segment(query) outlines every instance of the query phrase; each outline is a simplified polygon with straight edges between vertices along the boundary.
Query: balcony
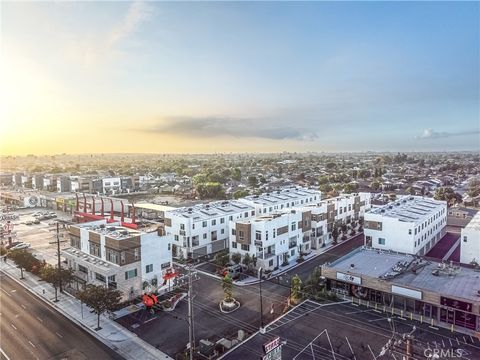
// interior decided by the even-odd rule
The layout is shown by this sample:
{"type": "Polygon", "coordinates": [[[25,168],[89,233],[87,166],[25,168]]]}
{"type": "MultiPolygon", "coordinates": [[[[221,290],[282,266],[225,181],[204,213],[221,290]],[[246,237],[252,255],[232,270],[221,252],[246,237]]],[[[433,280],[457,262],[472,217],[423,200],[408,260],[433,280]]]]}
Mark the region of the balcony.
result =
{"type": "Polygon", "coordinates": [[[297,247],[297,241],[290,241],[289,244],[289,249],[291,249],[297,247]]]}
{"type": "Polygon", "coordinates": [[[303,243],[309,242],[310,240],[310,236],[303,236],[303,243]]]}
{"type": "Polygon", "coordinates": [[[271,252],[267,253],[268,252],[262,253],[264,252],[260,252],[256,254],[257,259],[260,259],[265,260],[276,256],[275,252],[271,252]]]}

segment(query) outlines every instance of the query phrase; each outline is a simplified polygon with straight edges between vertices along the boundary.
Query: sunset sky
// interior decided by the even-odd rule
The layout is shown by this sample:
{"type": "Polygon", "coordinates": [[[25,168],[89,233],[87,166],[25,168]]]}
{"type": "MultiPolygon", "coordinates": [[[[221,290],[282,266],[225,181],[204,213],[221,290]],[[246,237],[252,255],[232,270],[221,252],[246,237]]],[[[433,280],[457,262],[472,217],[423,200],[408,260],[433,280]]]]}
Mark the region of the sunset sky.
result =
{"type": "Polygon", "coordinates": [[[293,3],[34,2],[1,2],[1,58],[0,151],[1,155],[20,154],[140,152],[157,153],[316,151],[355,151],[480,150],[480,7],[478,2],[449,3],[443,2],[293,3]]]}

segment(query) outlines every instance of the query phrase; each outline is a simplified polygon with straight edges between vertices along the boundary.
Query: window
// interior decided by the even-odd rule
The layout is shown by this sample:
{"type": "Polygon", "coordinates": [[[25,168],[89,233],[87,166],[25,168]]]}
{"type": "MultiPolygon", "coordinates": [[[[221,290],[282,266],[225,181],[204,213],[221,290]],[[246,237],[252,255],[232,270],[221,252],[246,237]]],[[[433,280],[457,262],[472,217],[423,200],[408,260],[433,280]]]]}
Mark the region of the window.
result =
{"type": "Polygon", "coordinates": [[[181,223],[183,224],[180,224],[180,228],[181,230],[185,230],[185,224],[181,223]]]}
{"type": "Polygon", "coordinates": [[[102,274],[95,273],[95,279],[104,283],[106,282],[106,280],[105,276],[101,275],[102,274]]]}
{"type": "Polygon", "coordinates": [[[244,238],[244,231],[241,231],[240,229],[238,236],[239,240],[243,240],[244,238]]]}
{"type": "Polygon", "coordinates": [[[251,212],[251,216],[254,216],[255,215],[255,211],[252,210],[251,212]]]}
{"type": "Polygon", "coordinates": [[[232,248],[235,248],[236,250],[237,246],[237,242],[233,241],[232,242],[232,248]]]}
{"type": "Polygon", "coordinates": [[[378,244],[381,245],[385,245],[385,239],[383,238],[379,238],[378,240],[378,244]]]}
{"type": "Polygon", "coordinates": [[[241,250],[245,251],[249,251],[249,245],[245,244],[241,244],[241,250]]]}
{"type": "Polygon", "coordinates": [[[204,233],[203,235],[203,239],[207,239],[207,233],[204,233]]]}
{"type": "Polygon", "coordinates": [[[232,235],[236,235],[236,229],[232,229],[232,235]]]}
{"type": "Polygon", "coordinates": [[[261,231],[258,231],[257,229],[256,234],[256,240],[261,240],[261,231]]]}
{"type": "Polygon", "coordinates": [[[112,275],[108,277],[108,287],[112,289],[117,289],[117,286],[116,279],[115,275],[112,275]]]}
{"type": "Polygon", "coordinates": [[[174,235],[174,240],[178,242],[179,240],[179,235],[174,235]]]}
{"type": "Polygon", "coordinates": [[[276,229],[273,229],[273,238],[277,237],[276,236],[276,229]]]}
{"type": "Polygon", "coordinates": [[[467,236],[464,236],[463,239],[464,242],[467,242],[467,236]]]}
{"type": "Polygon", "coordinates": [[[413,234],[412,233],[412,229],[409,229],[408,232],[409,235],[413,234]]]}
{"type": "Polygon", "coordinates": [[[195,229],[195,224],[193,222],[192,227],[192,229],[195,229]]]}
{"type": "Polygon", "coordinates": [[[125,253],[123,250],[120,254],[120,258],[121,264],[124,264],[126,260],[125,259],[125,253]]]}
{"type": "Polygon", "coordinates": [[[222,228],[221,230],[221,234],[224,234],[225,233],[225,229],[222,228]]]}
{"type": "Polygon", "coordinates": [[[245,212],[244,215],[245,218],[249,217],[248,216],[248,212],[245,212]]]}
{"type": "Polygon", "coordinates": [[[221,224],[225,223],[225,218],[221,218],[220,221],[221,224]]]}
{"type": "Polygon", "coordinates": [[[107,249],[106,253],[107,257],[107,261],[109,261],[113,263],[118,264],[119,263],[118,252],[113,250],[107,249]]]}
{"type": "Polygon", "coordinates": [[[167,263],[162,263],[161,265],[161,269],[165,269],[170,267],[171,266],[170,262],[165,262],[167,263]]]}
{"type": "Polygon", "coordinates": [[[233,221],[233,216],[229,216],[229,221],[233,221]]]}
{"type": "Polygon", "coordinates": [[[135,248],[134,251],[134,256],[135,260],[138,260],[140,257],[140,248],[135,248]]]}
{"type": "Polygon", "coordinates": [[[146,273],[154,272],[153,271],[153,264],[148,264],[150,265],[146,265],[146,273]]]}
{"type": "Polygon", "coordinates": [[[266,231],[265,238],[267,242],[268,240],[268,231],[266,231]]]}
{"type": "Polygon", "coordinates": [[[99,245],[94,243],[90,242],[90,254],[99,257],[101,257],[101,250],[99,245]]]}
{"type": "Polygon", "coordinates": [[[125,274],[125,280],[127,280],[133,278],[137,276],[137,269],[133,269],[133,270],[126,271],[125,274]]]}
{"type": "Polygon", "coordinates": [[[213,219],[211,222],[212,226],[215,226],[216,224],[216,219],[213,219]]]}
{"type": "Polygon", "coordinates": [[[291,253],[292,258],[295,254],[295,249],[292,249],[291,252],[291,253]]]}
{"type": "Polygon", "coordinates": [[[273,259],[269,261],[269,267],[273,266],[273,259]]]}
{"type": "Polygon", "coordinates": [[[79,273],[80,272],[87,274],[88,274],[88,270],[85,266],[79,265],[78,266],[79,273]]]}
{"type": "Polygon", "coordinates": [[[292,222],[291,226],[291,230],[294,231],[296,230],[296,223],[294,222],[292,222]]]}
{"type": "Polygon", "coordinates": [[[203,221],[202,225],[203,227],[207,227],[207,221],[203,221]]]}

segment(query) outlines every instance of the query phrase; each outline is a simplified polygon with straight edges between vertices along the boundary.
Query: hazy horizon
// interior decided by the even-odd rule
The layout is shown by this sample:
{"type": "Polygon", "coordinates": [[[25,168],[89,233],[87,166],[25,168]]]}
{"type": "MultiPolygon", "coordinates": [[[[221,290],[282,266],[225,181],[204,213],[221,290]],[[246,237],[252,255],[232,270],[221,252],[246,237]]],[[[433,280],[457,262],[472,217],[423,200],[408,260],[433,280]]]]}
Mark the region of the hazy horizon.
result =
{"type": "Polygon", "coordinates": [[[480,147],[480,4],[476,2],[386,2],[226,3],[102,2],[2,2],[1,18],[3,97],[0,128],[0,155],[122,153],[178,154],[316,152],[320,153],[478,151],[480,147]]]}

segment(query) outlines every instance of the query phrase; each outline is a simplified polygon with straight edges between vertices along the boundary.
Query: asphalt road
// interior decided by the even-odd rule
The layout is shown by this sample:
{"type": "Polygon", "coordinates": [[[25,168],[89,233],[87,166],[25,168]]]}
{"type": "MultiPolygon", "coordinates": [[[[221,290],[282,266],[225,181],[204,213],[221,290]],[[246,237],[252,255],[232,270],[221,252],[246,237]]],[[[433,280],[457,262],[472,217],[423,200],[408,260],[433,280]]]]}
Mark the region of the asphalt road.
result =
{"type": "Polygon", "coordinates": [[[0,335],[0,346],[2,350],[1,359],[20,359],[24,360],[31,359],[63,359],[67,358],[76,360],[89,359],[123,359],[123,358],[66,318],[54,310],[2,273],[0,273],[0,335]]]}

